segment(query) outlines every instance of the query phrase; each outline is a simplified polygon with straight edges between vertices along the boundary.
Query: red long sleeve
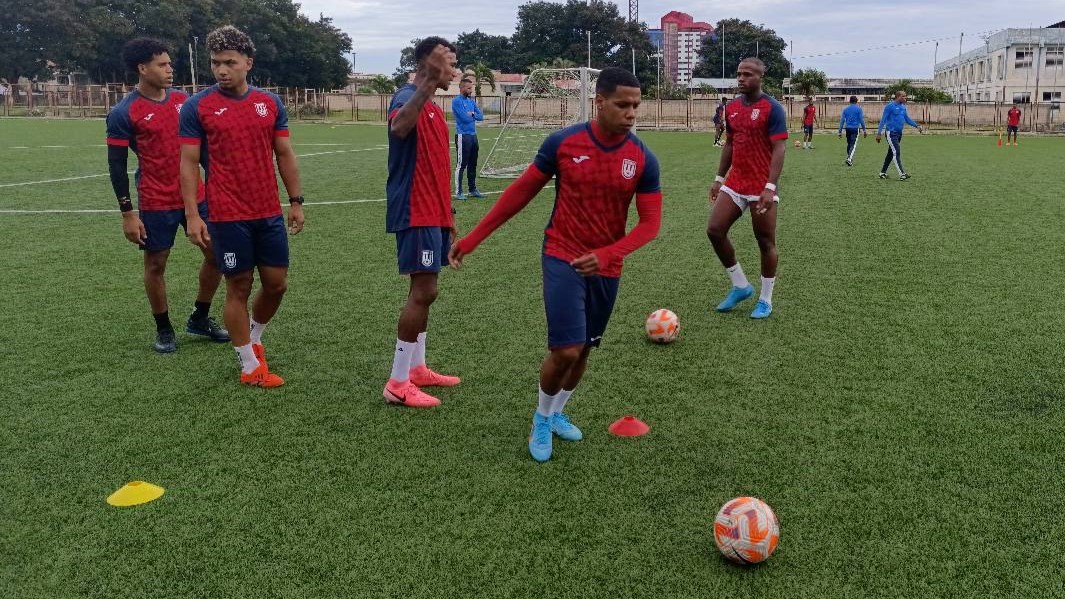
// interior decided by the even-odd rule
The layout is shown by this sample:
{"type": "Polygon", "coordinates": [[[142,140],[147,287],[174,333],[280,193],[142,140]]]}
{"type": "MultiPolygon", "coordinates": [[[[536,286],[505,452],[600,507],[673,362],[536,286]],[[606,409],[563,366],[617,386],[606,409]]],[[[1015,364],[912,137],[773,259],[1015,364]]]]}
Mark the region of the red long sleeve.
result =
{"type": "Polygon", "coordinates": [[[525,172],[506,189],[490,210],[471,232],[457,242],[457,246],[465,255],[474,251],[476,247],[496,230],[530,203],[552,177],[531,164],[525,172]]]}
{"type": "Polygon", "coordinates": [[[659,190],[652,193],[636,194],[636,205],[639,218],[638,224],[626,235],[611,245],[593,251],[599,261],[601,270],[614,261],[621,261],[629,254],[656,238],[660,230],[662,210],[662,194],[659,190]]]}

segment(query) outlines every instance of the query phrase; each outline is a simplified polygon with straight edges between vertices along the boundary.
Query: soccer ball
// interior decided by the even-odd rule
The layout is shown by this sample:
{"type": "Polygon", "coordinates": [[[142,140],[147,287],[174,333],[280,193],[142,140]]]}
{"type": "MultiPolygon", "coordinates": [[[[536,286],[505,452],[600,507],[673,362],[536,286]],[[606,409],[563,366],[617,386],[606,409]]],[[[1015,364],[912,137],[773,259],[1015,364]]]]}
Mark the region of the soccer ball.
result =
{"type": "Polygon", "coordinates": [[[648,336],[651,340],[657,343],[669,343],[675,340],[679,333],[679,319],[675,313],[667,309],[659,309],[649,315],[645,324],[645,329],[648,336]]]}
{"type": "Polygon", "coordinates": [[[716,546],[728,560],[742,564],[752,564],[764,561],[774,552],[779,540],[779,524],[774,512],[765,502],[753,497],[738,497],[727,502],[717,513],[714,524],[714,537],[716,546]]]}
{"type": "Polygon", "coordinates": [[[796,148],[800,148],[801,146],[801,141],[797,140],[794,143],[794,147],[796,148]]]}

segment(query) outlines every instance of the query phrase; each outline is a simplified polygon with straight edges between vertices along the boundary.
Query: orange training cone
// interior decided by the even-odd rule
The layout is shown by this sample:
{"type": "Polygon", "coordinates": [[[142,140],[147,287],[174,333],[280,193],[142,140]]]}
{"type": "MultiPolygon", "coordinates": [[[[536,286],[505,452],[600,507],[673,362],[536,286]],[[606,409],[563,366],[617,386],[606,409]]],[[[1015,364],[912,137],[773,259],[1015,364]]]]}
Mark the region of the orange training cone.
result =
{"type": "Polygon", "coordinates": [[[639,419],[634,416],[624,416],[610,425],[609,432],[617,436],[625,436],[632,437],[645,435],[649,432],[650,427],[639,419]]]}
{"type": "Polygon", "coordinates": [[[1001,136],[999,136],[998,141],[998,147],[1002,147],[1003,144],[1001,136]]]}

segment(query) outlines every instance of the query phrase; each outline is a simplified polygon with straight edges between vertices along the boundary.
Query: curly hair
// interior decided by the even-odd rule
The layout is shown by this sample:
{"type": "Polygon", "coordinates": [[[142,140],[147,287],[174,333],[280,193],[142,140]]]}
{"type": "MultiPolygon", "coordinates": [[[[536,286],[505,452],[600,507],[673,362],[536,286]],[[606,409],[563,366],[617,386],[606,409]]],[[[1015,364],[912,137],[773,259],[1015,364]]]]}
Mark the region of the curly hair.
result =
{"type": "Polygon", "coordinates": [[[129,41],[122,47],[122,58],[123,62],[129,71],[134,72],[138,70],[139,65],[149,63],[157,56],[164,53],[169,53],[169,48],[162,42],[155,39],[141,37],[129,41]]]}
{"type": "Polygon", "coordinates": [[[210,52],[215,53],[230,50],[236,51],[249,57],[254,57],[255,52],[255,48],[254,44],[248,35],[242,31],[231,25],[226,25],[216,29],[208,34],[206,40],[207,47],[210,52]]]}
{"type": "Polygon", "coordinates": [[[443,45],[451,51],[457,53],[457,49],[455,45],[441,37],[436,36],[432,36],[422,39],[415,47],[414,54],[415,62],[420,65],[425,59],[429,57],[438,45],[443,45]]]}

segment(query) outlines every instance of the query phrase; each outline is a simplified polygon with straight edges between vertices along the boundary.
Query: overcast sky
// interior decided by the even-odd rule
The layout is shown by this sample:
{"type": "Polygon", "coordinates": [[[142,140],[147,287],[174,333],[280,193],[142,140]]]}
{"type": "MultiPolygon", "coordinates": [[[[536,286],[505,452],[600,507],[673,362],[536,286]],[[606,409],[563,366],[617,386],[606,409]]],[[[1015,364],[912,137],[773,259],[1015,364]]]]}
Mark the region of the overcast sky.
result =
{"type": "MultiPolygon", "coordinates": [[[[661,17],[672,9],[690,13],[695,19],[714,23],[723,18],[746,19],[776,30],[794,53],[796,68],[817,67],[833,77],[930,77],[937,46],[932,42],[891,49],[826,56],[815,56],[940,38],[938,53],[939,61],[958,53],[959,33],[965,32],[964,51],[983,43],[980,34],[1008,27],[1039,27],[1065,20],[1065,0],[853,0],[847,3],[827,0],[745,0],[737,3],[709,2],[705,0],[641,0],[639,19],[657,28],[661,17]]],[[[398,65],[400,50],[413,38],[440,34],[452,40],[459,33],[478,29],[489,34],[512,35],[518,8],[525,0],[303,0],[303,12],[315,19],[320,12],[334,19],[336,25],[352,37],[356,50],[355,65],[360,72],[391,73],[398,65]]],[[[627,16],[627,0],[622,0],[620,13],[627,16]]]]}

